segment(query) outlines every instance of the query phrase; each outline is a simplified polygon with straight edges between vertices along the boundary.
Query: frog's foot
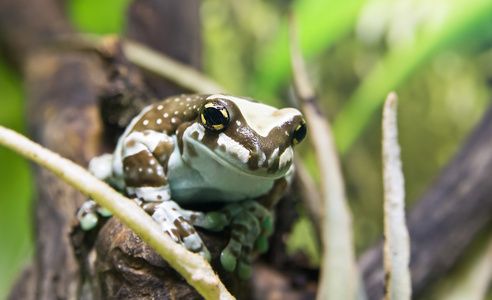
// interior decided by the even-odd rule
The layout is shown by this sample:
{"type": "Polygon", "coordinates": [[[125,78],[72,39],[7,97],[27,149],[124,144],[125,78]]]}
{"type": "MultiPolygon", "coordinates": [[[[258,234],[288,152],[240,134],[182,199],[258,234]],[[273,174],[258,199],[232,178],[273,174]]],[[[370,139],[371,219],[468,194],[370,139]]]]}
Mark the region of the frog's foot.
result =
{"type": "Polygon", "coordinates": [[[237,264],[237,271],[240,278],[245,279],[249,278],[251,270],[251,266],[253,253],[253,249],[258,242],[258,238],[264,238],[266,244],[266,238],[262,237],[265,232],[264,224],[269,222],[271,214],[267,209],[255,201],[246,201],[240,204],[242,208],[235,216],[232,217],[231,236],[228,244],[221,254],[221,263],[224,268],[229,271],[235,270],[237,264]]]}
{"type": "Polygon", "coordinates": [[[209,262],[211,258],[209,251],[194,228],[182,213],[187,211],[182,209],[173,201],[164,201],[156,207],[155,211],[152,215],[152,217],[171,238],[177,243],[183,245],[186,249],[204,256],[209,262]]]}
{"type": "Polygon", "coordinates": [[[226,226],[230,225],[232,217],[236,216],[243,208],[239,203],[233,203],[227,205],[219,211],[214,211],[205,213],[203,212],[180,209],[184,218],[188,220],[192,225],[200,227],[206,229],[210,231],[222,231],[226,226]]]}
{"type": "Polygon", "coordinates": [[[81,228],[87,231],[93,229],[97,224],[99,219],[99,215],[104,217],[108,217],[113,214],[108,210],[98,204],[93,200],[89,199],[82,205],[77,214],[78,220],[79,218],[81,228]]]}

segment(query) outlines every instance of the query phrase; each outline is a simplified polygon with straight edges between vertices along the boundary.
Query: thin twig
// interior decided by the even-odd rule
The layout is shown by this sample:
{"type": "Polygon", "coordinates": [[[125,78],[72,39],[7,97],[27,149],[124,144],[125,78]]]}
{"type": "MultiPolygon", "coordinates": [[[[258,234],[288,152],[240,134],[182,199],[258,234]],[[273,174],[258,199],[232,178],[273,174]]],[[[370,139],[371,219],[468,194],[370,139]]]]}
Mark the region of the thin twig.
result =
{"type": "Polygon", "coordinates": [[[316,232],[316,237],[320,240],[322,235],[321,232],[321,221],[323,217],[323,206],[320,193],[313,178],[302,161],[298,158],[295,158],[296,182],[296,187],[298,190],[306,207],[316,232]]]}
{"type": "Polygon", "coordinates": [[[141,67],[159,75],[167,79],[188,90],[203,94],[212,93],[226,93],[225,89],[198,71],[184,64],[178,62],[165,55],[137,42],[128,40],[124,40],[122,43],[124,52],[129,61],[141,67]]]}
{"type": "Polygon", "coordinates": [[[409,266],[410,249],[409,242],[409,236],[405,220],[405,203],[404,178],[401,167],[400,152],[400,147],[398,143],[397,116],[396,110],[397,106],[397,97],[395,93],[390,93],[387,97],[383,112],[383,139],[382,143],[384,188],[384,232],[385,236],[384,253],[384,265],[386,276],[386,292],[385,299],[390,300],[396,299],[401,300],[410,299],[411,295],[411,284],[409,266]]]}
{"type": "Polygon", "coordinates": [[[357,293],[359,278],[357,274],[353,243],[351,214],[346,199],[344,184],[339,161],[330,126],[325,116],[323,116],[317,105],[315,92],[309,81],[303,59],[299,48],[293,20],[291,19],[290,35],[291,55],[296,90],[301,102],[302,109],[310,129],[311,141],[313,145],[319,165],[321,177],[321,192],[324,204],[322,226],[324,248],[323,253],[323,261],[321,269],[321,279],[319,285],[317,299],[355,299],[357,293]]]}
{"type": "Polygon", "coordinates": [[[123,39],[114,35],[103,36],[92,34],[66,34],[57,36],[58,47],[68,47],[72,49],[88,49],[102,51],[107,51],[107,44],[111,45],[116,41],[120,41],[125,55],[130,62],[144,69],[154,73],[170,81],[187,90],[201,94],[218,93],[227,93],[226,89],[199,71],[145,45],[128,39],[123,39]]]}
{"type": "Polygon", "coordinates": [[[7,128],[0,126],[0,143],[27,158],[52,171],[56,176],[70,184],[110,211],[126,225],[136,233],[170,264],[177,271],[203,296],[207,299],[234,299],[216,275],[211,267],[202,256],[190,252],[176,243],[168,236],[162,230],[152,218],[147,214],[133,201],[121,195],[80,166],[41,146],[31,141],[25,137],[7,128]]]}

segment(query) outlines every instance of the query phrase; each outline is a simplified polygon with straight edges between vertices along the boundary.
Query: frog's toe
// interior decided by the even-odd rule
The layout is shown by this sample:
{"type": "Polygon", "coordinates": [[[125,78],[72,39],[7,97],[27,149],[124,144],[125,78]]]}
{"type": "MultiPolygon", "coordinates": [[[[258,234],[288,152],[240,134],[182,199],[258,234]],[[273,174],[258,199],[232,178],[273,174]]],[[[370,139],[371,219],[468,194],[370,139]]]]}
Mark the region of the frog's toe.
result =
{"type": "Polygon", "coordinates": [[[101,206],[100,205],[97,209],[97,211],[101,216],[105,217],[109,217],[113,215],[112,212],[105,208],[101,206]]]}
{"type": "Polygon", "coordinates": [[[255,250],[259,253],[264,253],[268,251],[269,246],[268,242],[268,238],[269,236],[260,235],[257,239],[255,243],[255,250]]]}
{"type": "Polygon", "coordinates": [[[234,271],[236,267],[236,262],[238,258],[241,253],[242,245],[243,245],[245,236],[241,234],[235,234],[233,229],[231,233],[231,237],[228,244],[221,254],[221,263],[225,270],[230,271],[234,271]]]}
{"type": "Polygon", "coordinates": [[[251,275],[251,264],[247,264],[241,261],[240,261],[238,265],[238,268],[237,273],[240,279],[245,280],[249,279],[251,275]]]}
{"type": "Polygon", "coordinates": [[[87,231],[92,229],[97,225],[98,221],[98,216],[96,210],[96,202],[92,200],[88,200],[83,203],[83,204],[77,213],[77,218],[79,219],[80,225],[82,229],[87,231]]]}
{"type": "Polygon", "coordinates": [[[244,280],[249,279],[249,278],[251,274],[251,266],[253,258],[252,253],[253,255],[252,249],[250,245],[243,245],[241,253],[238,259],[237,272],[239,278],[244,280]]]}
{"type": "Polygon", "coordinates": [[[184,216],[194,225],[212,231],[221,231],[230,224],[232,218],[240,212],[242,208],[240,204],[236,203],[232,203],[227,205],[219,211],[214,211],[206,213],[198,212],[191,212],[184,216]]]}
{"type": "Polygon", "coordinates": [[[260,231],[260,224],[253,214],[252,214],[247,210],[243,210],[233,219],[230,239],[228,244],[221,254],[221,263],[224,268],[229,271],[233,271],[236,267],[237,261],[240,256],[245,255],[241,252],[245,251],[250,253],[252,251],[248,251],[258,236],[260,231]]]}
{"type": "Polygon", "coordinates": [[[221,254],[220,261],[221,259],[221,264],[225,270],[226,270],[230,272],[234,271],[236,267],[237,255],[231,251],[231,249],[226,248],[221,254]]]}
{"type": "Polygon", "coordinates": [[[198,225],[197,223],[197,226],[199,226],[208,230],[213,231],[221,231],[228,225],[230,221],[227,216],[221,212],[215,211],[213,212],[205,213],[203,219],[203,221],[198,225]]]}
{"type": "Polygon", "coordinates": [[[264,253],[268,250],[269,246],[268,240],[271,235],[273,232],[273,216],[272,214],[263,220],[261,228],[261,233],[257,238],[255,242],[255,250],[259,253],[264,253]]]}
{"type": "Polygon", "coordinates": [[[207,247],[204,246],[202,250],[199,252],[197,252],[198,254],[203,256],[208,262],[211,262],[211,255],[207,247]]]}
{"type": "Polygon", "coordinates": [[[273,233],[274,225],[274,217],[272,213],[269,213],[263,220],[261,224],[262,230],[265,234],[271,235],[273,233]]]}
{"type": "Polygon", "coordinates": [[[86,231],[88,231],[92,229],[97,225],[98,221],[98,215],[95,213],[87,213],[79,218],[81,228],[86,231]]]}

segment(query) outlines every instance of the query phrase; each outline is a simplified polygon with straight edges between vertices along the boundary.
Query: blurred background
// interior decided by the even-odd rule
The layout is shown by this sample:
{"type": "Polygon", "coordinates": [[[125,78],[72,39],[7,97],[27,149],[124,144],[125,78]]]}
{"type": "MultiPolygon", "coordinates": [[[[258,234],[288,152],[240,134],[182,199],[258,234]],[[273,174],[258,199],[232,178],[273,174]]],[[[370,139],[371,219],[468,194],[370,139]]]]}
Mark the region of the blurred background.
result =
{"type": "MultiPolygon", "coordinates": [[[[287,15],[292,11],[296,19],[302,48],[312,80],[320,96],[320,104],[332,123],[337,145],[340,152],[353,219],[356,253],[360,254],[382,234],[381,134],[381,106],[388,92],[396,91],[400,97],[399,112],[399,130],[408,209],[412,207],[443,166],[450,160],[489,105],[492,70],[492,2],[487,0],[365,0],[328,1],[308,0],[287,1],[283,0],[203,0],[201,11],[203,27],[203,72],[235,94],[249,96],[276,106],[292,105],[291,76],[287,35],[287,15]]],[[[27,162],[0,146],[0,299],[4,299],[15,276],[33,253],[31,229],[31,201],[35,193],[27,162]]],[[[125,34],[125,11],[130,0],[69,0],[66,6],[75,28],[84,33],[107,34],[125,34]]],[[[0,53],[0,124],[25,133],[22,80],[6,63],[0,53]]],[[[310,232],[310,223],[304,218],[299,220],[295,231],[302,234],[292,235],[290,251],[294,252],[308,244],[308,254],[315,265],[319,260],[316,243],[311,239],[297,237],[310,232]]],[[[298,151],[315,177],[317,173],[313,154],[308,143],[302,143],[298,151]]],[[[487,300],[492,298],[490,288],[487,300]]]]}

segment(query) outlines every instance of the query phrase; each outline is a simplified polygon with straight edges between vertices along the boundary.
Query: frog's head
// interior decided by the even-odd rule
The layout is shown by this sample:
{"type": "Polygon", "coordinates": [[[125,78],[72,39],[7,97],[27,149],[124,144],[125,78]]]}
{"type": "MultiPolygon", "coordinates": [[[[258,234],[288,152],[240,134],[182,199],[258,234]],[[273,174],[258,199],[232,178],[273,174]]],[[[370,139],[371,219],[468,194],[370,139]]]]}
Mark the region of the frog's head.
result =
{"type": "Polygon", "coordinates": [[[241,98],[219,94],[206,97],[199,114],[197,121],[186,129],[183,135],[181,148],[185,151],[184,160],[193,160],[193,165],[201,165],[201,169],[206,168],[211,159],[215,162],[241,173],[256,176],[272,178],[280,178],[287,173],[293,162],[293,146],[302,141],[306,134],[306,124],[300,112],[294,108],[277,109],[264,104],[241,98]]]}

